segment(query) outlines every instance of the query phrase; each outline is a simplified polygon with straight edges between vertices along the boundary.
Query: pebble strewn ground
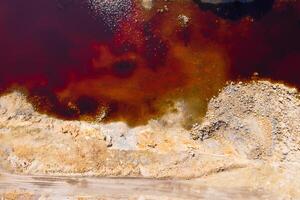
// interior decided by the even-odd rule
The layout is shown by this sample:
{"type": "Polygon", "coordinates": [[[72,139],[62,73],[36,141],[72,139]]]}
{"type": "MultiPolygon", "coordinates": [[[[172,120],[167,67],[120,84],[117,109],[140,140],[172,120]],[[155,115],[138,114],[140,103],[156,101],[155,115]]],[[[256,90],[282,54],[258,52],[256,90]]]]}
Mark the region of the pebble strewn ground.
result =
{"type": "MultiPolygon", "coordinates": [[[[121,122],[108,124],[73,121],[65,121],[46,116],[36,112],[21,93],[13,92],[0,98],[0,166],[4,171],[17,174],[38,174],[46,177],[54,175],[72,175],[154,178],[176,178],[193,179],[188,181],[189,187],[200,185],[204,187],[221,188],[226,188],[230,191],[245,188],[261,195],[257,199],[274,195],[279,199],[294,198],[300,198],[299,165],[300,151],[300,103],[298,90],[279,84],[275,84],[265,81],[260,81],[249,83],[231,83],[222,90],[219,95],[210,101],[207,114],[201,123],[195,124],[191,130],[187,130],[181,125],[185,115],[183,101],[176,104],[177,112],[167,114],[160,119],[149,121],[148,125],[131,128],[121,122]]],[[[4,194],[10,194],[11,190],[0,191],[4,194]]],[[[32,187],[38,189],[39,184],[32,187]]]]}

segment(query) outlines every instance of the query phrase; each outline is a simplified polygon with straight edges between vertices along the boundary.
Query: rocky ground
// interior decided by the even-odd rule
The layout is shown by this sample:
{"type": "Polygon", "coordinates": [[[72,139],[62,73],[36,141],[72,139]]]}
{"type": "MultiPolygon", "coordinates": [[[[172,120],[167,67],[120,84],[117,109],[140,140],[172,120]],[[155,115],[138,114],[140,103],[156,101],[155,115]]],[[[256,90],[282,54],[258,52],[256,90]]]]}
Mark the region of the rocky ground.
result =
{"type": "Polygon", "coordinates": [[[36,112],[20,92],[13,92],[0,98],[0,164],[2,171],[0,175],[0,189],[3,199],[35,199],[39,198],[60,199],[68,197],[110,199],[204,199],[300,199],[300,176],[298,172],[300,168],[300,103],[298,90],[279,84],[273,84],[264,80],[250,83],[230,83],[209,103],[207,114],[201,123],[195,124],[190,131],[181,126],[186,114],[183,102],[177,102],[175,111],[155,120],[151,120],[147,125],[131,128],[122,122],[105,124],[75,121],[63,121],[36,112]],[[122,178],[96,178],[105,177],[124,177],[122,178]]]}

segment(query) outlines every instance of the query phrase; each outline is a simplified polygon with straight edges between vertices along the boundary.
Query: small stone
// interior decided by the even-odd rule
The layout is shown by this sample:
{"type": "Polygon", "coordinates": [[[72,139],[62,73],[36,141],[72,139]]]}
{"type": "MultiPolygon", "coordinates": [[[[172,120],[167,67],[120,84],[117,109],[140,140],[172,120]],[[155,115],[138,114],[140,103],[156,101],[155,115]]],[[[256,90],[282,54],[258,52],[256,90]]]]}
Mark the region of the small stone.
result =
{"type": "Polygon", "coordinates": [[[151,148],[154,148],[158,145],[156,144],[148,144],[147,146],[151,148]]]}
{"type": "Polygon", "coordinates": [[[164,5],[164,11],[168,11],[169,9],[167,5],[164,5]]]}
{"type": "Polygon", "coordinates": [[[284,145],[281,150],[282,150],[282,154],[285,155],[286,155],[290,152],[289,148],[285,145],[284,145]]]}
{"type": "Polygon", "coordinates": [[[142,3],[143,8],[147,10],[151,10],[153,7],[153,0],[142,0],[141,5],[142,3]]]}
{"type": "Polygon", "coordinates": [[[106,136],[104,136],[104,141],[106,141],[106,146],[108,147],[112,147],[113,145],[112,141],[112,137],[108,135],[106,136]]]}
{"type": "Polygon", "coordinates": [[[0,114],[3,115],[7,112],[7,109],[5,108],[1,108],[0,106],[0,114]]]}
{"type": "Polygon", "coordinates": [[[297,92],[298,92],[296,88],[293,88],[289,90],[288,93],[289,94],[297,94],[297,92]]]}
{"type": "Polygon", "coordinates": [[[190,18],[185,15],[181,14],[178,16],[178,20],[181,26],[183,27],[187,27],[190,21],[190,18]]]}

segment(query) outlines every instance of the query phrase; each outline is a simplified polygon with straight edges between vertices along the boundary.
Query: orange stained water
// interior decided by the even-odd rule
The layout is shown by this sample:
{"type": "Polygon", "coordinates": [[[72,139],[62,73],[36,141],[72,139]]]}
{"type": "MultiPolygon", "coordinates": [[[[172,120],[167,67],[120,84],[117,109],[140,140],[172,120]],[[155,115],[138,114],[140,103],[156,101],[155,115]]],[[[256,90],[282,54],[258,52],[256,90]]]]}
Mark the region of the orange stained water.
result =
{"type": "Polygon", "coordinates": [[[207,101],[223,87],[226,81],[241,79],[250,80],[253,73],[257,72],[261,78],[267,78],[299,86],[300,58],[300,1],[265,1],[265,4],[253,3],[206,4],[196,0],[154,1],[153,8],[149,10],[144,8],[139,0],[121,0],[111,1],[93,0],[89,1],[69,0],[30,0],[26,1],[12,0],[1,0],[0,5],[0,87],[2,94],[14,87],[23,89],[38,111],[66,119],[79,119],[94,120],[105,111],[104,121],[124,120],[131,125],[145,124],[149,119],[159,117],[172,107],[174,100],[184,99],[192,116],[202,116],[205,112],[207,101]]]}

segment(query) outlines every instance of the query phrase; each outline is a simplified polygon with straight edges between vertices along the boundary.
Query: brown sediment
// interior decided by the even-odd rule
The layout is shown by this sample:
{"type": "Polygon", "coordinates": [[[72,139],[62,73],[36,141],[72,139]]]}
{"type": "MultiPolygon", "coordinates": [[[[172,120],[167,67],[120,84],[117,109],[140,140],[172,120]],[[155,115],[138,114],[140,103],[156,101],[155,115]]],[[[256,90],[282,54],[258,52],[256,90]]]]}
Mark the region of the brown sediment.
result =
{"type": "Polygon", "coordinates": [[[12,87],[21,87],[26,91],[28,97],[38,110],[65,119],[94,119],[103,112],[105,121],[123,120],[132,125],[142,124],[153,118],[160,116],[167,110],[175,99],[184,98],[188,104],[190,110],[195,116],[205,112],[207,100],[218,92],[228,80],[249,79],[255,71],[260,77],[283,81],[296,86],[300,85],[298,75],[300,71],[300,7],[299,2],[288,2],[276,1],[257,15],[252,16],[248,9],[242,9],[246,14],[234,19],[201,7],[195,1],[155,1],[154,6],[151,10],[144,10],[139,1],[120,0],[93,7],[85,1],[74,1],[30,0],[25,2],[14,0],[5,0],[0,2],[0,89],[4,91],[12,87]],[[187,21],[182,22],[180,17],[184,16],[187,21]],[[110,5],[113,12],[108,12],[110,5]]]}

